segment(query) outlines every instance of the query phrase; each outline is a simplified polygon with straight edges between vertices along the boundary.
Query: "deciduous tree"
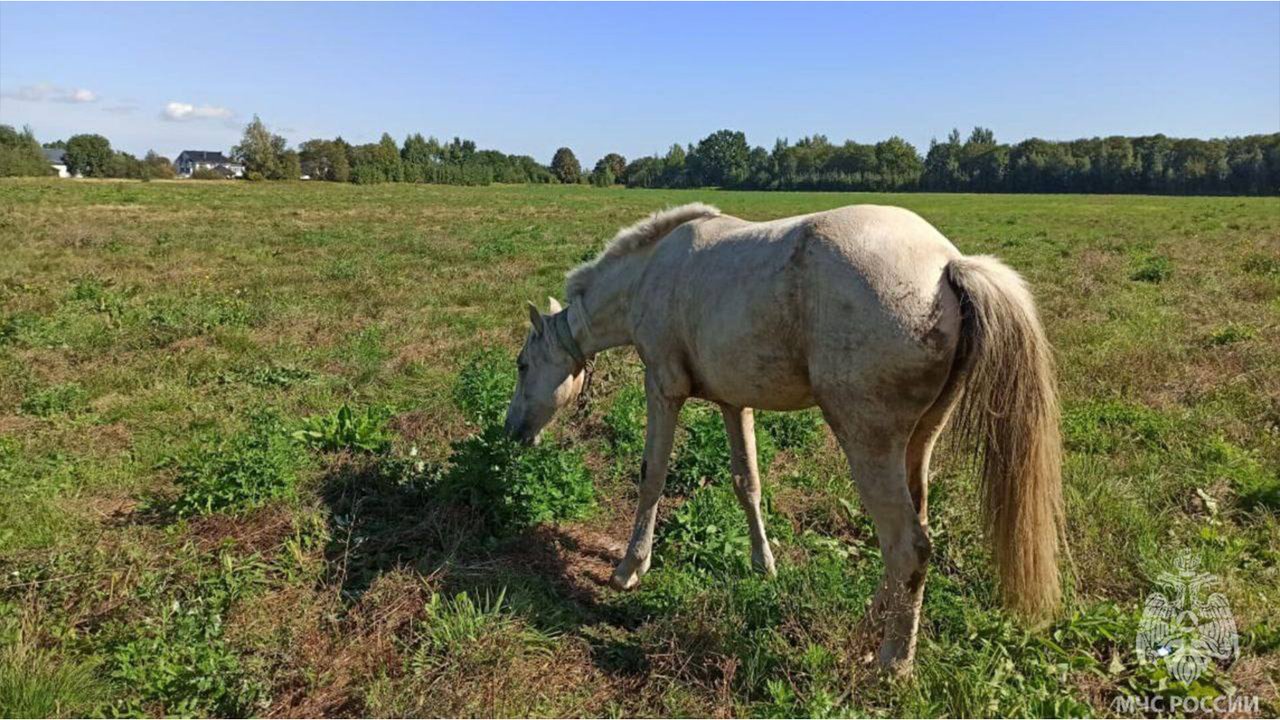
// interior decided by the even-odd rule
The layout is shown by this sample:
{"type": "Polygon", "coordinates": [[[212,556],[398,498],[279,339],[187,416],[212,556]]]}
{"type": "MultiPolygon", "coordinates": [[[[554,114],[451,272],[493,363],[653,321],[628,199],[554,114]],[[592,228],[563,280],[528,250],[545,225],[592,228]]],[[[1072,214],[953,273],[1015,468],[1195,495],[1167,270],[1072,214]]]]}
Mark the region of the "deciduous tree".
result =
{"type": "Polygon", "coordinates": [[[284,137],[271,133],[258,116],[254,115],[253,119],[245,128],[241,142],[232,149],[232,156],[245,166],[246,177],[264,179],[296,179],[298,175],[294,171],[297,164],[285,158],[287,142],[284,137]]]}
{"type": "Polygon", "coordinates": [[[571,149],[567,147],[561,147],[555,152],[551,165],[551,171],[560,182],[566,184],[575,184],[580,182],[582,171],[578,160],[571,149]]]}
{"type": "Polygon", "coordinates": [[[699,142],[690,159],[694,178],[702,185],[732,187],[742,182],[747,177],[748,159],[750,149],[746,141],[745,134],[740,131],[720,130],[710,135],[699,142]]]}
{"type": "Polygon", "coordinates": [[[46,176],[56,173],[46,159],[40,146],[30,128],[25,128],[20,132],[8,125],[0,125],[0,177],[21,176],[46,176]]]}
{"type": "Polygon", "coordinates": [[[68,172],[73,175],[81,175],[85,177],[107,177],[112,168],[113,151],[107,138],[96,134],[79,134],[68,139],[64,157],[68,172]]]}
{"type": "Polygon", "coordinates": [[[142,162],[143,179],[173,179],[176,175],[175,170],[169,159],[160,155],[153,150],[149,150],[142,162]]]}

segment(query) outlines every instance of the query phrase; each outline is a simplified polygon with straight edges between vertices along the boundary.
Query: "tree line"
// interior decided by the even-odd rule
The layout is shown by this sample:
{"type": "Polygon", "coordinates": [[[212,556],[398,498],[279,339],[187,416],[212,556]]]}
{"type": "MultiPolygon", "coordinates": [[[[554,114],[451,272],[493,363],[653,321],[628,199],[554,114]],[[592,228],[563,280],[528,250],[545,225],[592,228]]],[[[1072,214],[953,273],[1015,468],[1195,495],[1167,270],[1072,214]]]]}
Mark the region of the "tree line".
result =
{"type": "MultiPolygon", "coordinates": [[[[946,192],[1205,194],[1280,195],[1280,133],[1206,140],[1159,135],[1051,141],[1033,138],[1014,144],[999,143],[991,130],[977,126],[965,139],[954,129],[944,141],[933,140],[923,157],[912,144],[897,136],[871,144],[848,141],[837,145],[821,134],[804,137],[793,143],[779,138],[770,150],[749,144],[742,131],[720,130],[693,144],[673,144],[666,153],[627,160],[619,153],[608,153],[587,172],[569,147],[559,148],[545,167],[532,157],[478,149],[474,141],[458,138],[445,142],[415,132],[399,143],[387,132],[376,143],[352,144],[341,138],[308,140],[293,148],[255,116],[230,152],[250,180],[317,180],[363,184],[398,182],[473,185],[496,183],[556,183],[653,188],[720,188],[760,190],[923,191],[946,192]]],[[[142,159],[114,150],[101,135],[78,135],[44,147],[63,147],[69,172],[90,177],[165,178],[175,174],[167,159],[151,151],[142,159]]],[[[31,131],[0,126],[0,176],[52,174],[31,131]]]]}
{"type": "Polygon", "coordinates": [[[820,134],[795,141],[778,140],[771,151],[749,146],[743,133],[723,129],[690,146],[673,145],[666,154],[640,158],[627,165],[621,180],[630,187],[719,187],[759,190],[923,191],[948,192],[1208,194],[1270,195],[1280,193],[1280,133],[1211,140],[1169,138],[1163,135],[1082,139],[1071,141],[1026,140],[1012,145],[998,143],[990,129],[978,127],[963,142],[957,129],[942,142],[933,141],[923,158],[911,144],[897,136],[871,145],[848,141],[838,146],[820,134]]]}
{"type": "Polygon", "coordinates": [[[507,155],[499,151],[478,149],[474,141],[456,138],[446,143],[417,133],[408,136],[401,145],[387,132],[376,143],[352,144],[339,137],[332,139],[310,139],[300,144],[296,150],[288,149],[285,138],[271,133],[256,115],[246,128],[241,143],[232,148],[232,157],[244,164],[246,177],[253,179],[297,179],[302,176],[315,180],[366,184],[401,182],[467,185],[486,185],[492,183],[547,183],[557,181],[549,169],[528,156],[507,155]]]}
{"type": "Polygon", "coordinates": [[[71,174],[85,177],[141,179],[172,179],[177,175],[170,160],[150,150],[141,160],[130,153],[113,151],[107,138],[96,134],[79,134],[65,140],[47,143],[42,146],[28,127],[19,132],[9,125],[0,125],[0,177],[15,176],[51,176],[57,174],[45,156],[44,149],[59,149],[63,151],[63,159],[71,174]]]}

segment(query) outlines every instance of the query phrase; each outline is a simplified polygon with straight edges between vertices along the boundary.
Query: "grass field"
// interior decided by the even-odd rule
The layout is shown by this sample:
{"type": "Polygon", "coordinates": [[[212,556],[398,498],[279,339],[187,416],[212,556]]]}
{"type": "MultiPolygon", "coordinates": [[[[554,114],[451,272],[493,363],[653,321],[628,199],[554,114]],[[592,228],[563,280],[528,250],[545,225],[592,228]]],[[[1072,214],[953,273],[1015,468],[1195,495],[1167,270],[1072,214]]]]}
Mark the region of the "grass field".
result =
{"type": "Polygon", "coordinates": [[[86,715],[1107,715],[1117,695],[1258,695],[1262,715],[1280,710],[1280,199],[1264,198],[807,194],[389,185],[3,181],[0,196],[0,715],[86,715]],[[603,587],[629,530],[643,427],[640,363],[629,350],[601,356],[588,404],[555,424],[550,442],[526,454],[483,430],[504,407],[526,321],[524,301],[560,294],[563,272],[598,249],[615,229],[658,207],[697,199],[754,220],[867,202],[903,205],[925,216],[967,253],[996,252],[1031,280],[1060,363],[1071,562],[1064,567],[1068,607],[1049,629],[1024,631],[998,608],[978,528],[972,475],[950,451],[937,458],[930,505],[934,543],[916,676],[906,681],[883,680],[861,661],[871,643],[858,625],[881,569],[875,538],[829,433],[809,415],[771,415],[758,423],[773,454],[764,482],[780,576],[768,582],[749,573],[745,524],[725,481],[727,457],[716,417],[691,404],[661,518],[654,569],[633,594],[603,587]],[[1240,632],[1240,660],[1211,667],[1188,688],[1134,654],[1137,621],[1156,577],[1185,555],[1218,578],[1240,632]]]}

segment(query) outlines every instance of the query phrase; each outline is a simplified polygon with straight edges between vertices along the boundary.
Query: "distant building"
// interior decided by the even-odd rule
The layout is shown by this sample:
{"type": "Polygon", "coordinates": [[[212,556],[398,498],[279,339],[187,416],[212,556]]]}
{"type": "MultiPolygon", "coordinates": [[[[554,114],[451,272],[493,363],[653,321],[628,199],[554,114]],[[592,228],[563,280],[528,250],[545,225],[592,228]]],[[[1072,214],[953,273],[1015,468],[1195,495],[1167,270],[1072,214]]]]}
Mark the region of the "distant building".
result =
{"type": "Polygon", "coordinates": [[[52,168],[56,170],[59,178],[67,178],[71,176],[67,169],[64,155],[66,151],[56,148],[44,148],[43,151],[46,160],[52,168]]]}
{"type": "Polygon", "coordinates": [[[241,177],[244,173],[244,166],[228,158],[218,151],[201,151],[185,150],[174,160],[178,177],[190,177],[197,169],[209,169],[231,177],[241,177]]]}

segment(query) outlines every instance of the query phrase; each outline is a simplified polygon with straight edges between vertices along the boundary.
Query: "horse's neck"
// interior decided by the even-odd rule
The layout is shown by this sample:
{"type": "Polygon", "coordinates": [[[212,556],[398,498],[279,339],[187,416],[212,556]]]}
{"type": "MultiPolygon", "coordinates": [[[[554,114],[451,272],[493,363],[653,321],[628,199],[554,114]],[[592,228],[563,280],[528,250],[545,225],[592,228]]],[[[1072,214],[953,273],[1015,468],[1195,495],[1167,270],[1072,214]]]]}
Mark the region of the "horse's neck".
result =
{"type": "Polygon", "coordinates": [[[581,298],[571,299],[570,308],[577,306],[577,311],[569,313],[568,317],[571,329],[585,354],[589,356],[610,348],[633,344],[628,317],[631,300],[630,296],[635,280],[645,265],[639,259],[619,258],[608,268],[601,271],[581,298]]]}

